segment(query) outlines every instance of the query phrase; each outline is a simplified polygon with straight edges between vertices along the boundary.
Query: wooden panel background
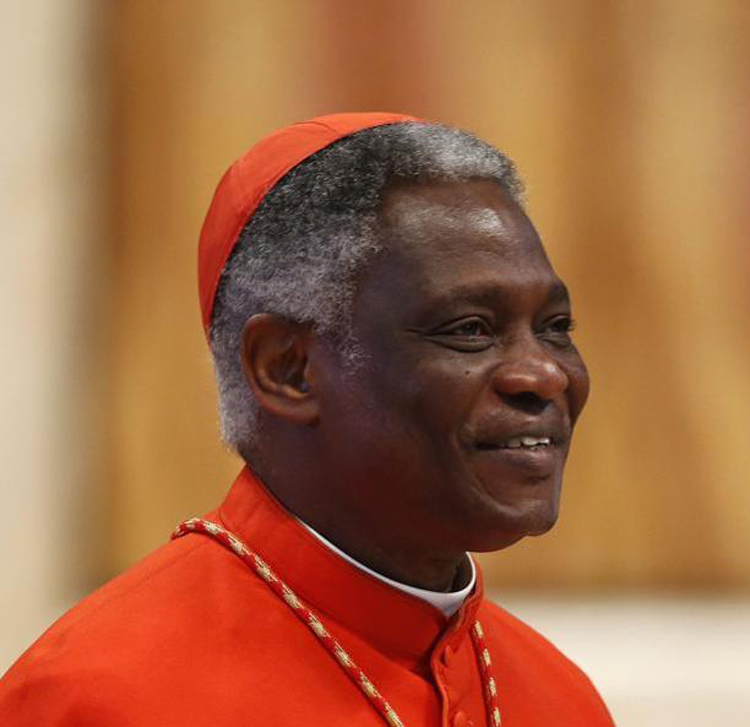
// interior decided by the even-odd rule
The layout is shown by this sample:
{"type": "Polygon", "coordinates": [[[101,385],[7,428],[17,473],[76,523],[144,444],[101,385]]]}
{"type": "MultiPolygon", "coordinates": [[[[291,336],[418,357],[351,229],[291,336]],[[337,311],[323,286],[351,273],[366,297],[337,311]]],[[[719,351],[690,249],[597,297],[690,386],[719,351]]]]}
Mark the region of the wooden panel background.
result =
{"type": "Polygon", "coordinates": [[[747,588],[750,584],[750,486],[750,403],[748,295],[750,12],[744,0],[657,0],[629,3],[612,0],[430,2],[421,0],[367,4],[330,0],[275,3],[185,0],[179,3],[114,3],[110,23],[112,120],[112,208],[105,358],[110,386],[107,409],[109,531],[102,545],[101,575],[117,571],[165,539],[176,520],[216,504],[239,465],[219,444],[210,364],[201,332],[195,289],[195,252],[198,230],[213,187],[230,161],[264,133],[292,121],[333,110],[397,109],[470,128],[514,156],[529,183],[531,211],[555,262],[574,292],[579,327],[577,337],[592,372],[593,392],[569,466],[562,519],[553,533],[482,559],[492,587],[747,588]]]}

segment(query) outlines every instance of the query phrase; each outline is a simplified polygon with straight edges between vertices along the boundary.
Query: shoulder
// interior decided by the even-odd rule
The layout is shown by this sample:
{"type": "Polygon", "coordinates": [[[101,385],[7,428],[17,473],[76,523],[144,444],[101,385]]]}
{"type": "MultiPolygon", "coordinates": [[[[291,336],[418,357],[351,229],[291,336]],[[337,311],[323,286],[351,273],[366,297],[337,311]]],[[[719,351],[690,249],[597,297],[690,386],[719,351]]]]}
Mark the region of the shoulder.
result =
{"type": "Polygon", "coordinates": [[[484,627],[485,635],[491,654],[502,663],[506,681],[513,684],[511,699],[534,701],[542,709],[544,704],[555,705],[569,714],[574,724],[578,724],[577,719],[590,727],[613,724],[606,706],[589,678],[582,670],[547,639],[530,626],[494,603],[484,600],[478,614],[484,627]]]}
{"type": "Polygon", "coordinates": [[[67,612],[26,651],[0,681],[0,723],[15,727],[50,724],[82,727],[89,724],[130,725],[129,702],[134,692],[153,691],[157,699],[159,685],[169,681],[173,693],[178,693],[183,666],[225,640],[242,617],[233,606],[238,599],[226,597],[229,590],[240,594],[247,611],[267,608],[267,591],[241,562],[221,546],[198,534],[172,541],[108,583],[67,612]]]}

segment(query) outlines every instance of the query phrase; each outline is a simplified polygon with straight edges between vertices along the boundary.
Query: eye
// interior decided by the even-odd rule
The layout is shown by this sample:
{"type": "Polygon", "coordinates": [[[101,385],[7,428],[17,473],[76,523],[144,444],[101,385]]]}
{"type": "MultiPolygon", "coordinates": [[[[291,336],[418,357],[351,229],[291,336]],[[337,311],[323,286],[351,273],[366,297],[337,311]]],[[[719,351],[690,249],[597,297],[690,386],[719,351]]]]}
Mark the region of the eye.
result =
{"type": "Polygon", "coordinates": [[[462,336],[473,337],[486,335],[490,335],[489,329],[486,323],[480,319],[472,319],[470,320],[460,322],[445,330],[445,333],[462,336]]]}
{"type": "Polygon", "coordinates": [[[543,333],[546,338],[562,348],[572,346],[571,334],[575,327],[575,321],[568,315],[559,316],[549,321],[544,329],[543,333]]]}
{"type": "Polygon", "coordinates": [[[494,335],[489,323],[484,318],[473,316],[455,321],[439,328],[430,333],[429,337],[442,345],[458,350],[471,352],[484,350],[494,343],[494,335]]]}
{"type": "Polygon", "coordinates": [[[439,335],[467,337],[468,338],[491,336],[492,332],[488,323],[483,319],[479,317],[472,317],[459,320],[445,326],[436,332],[439,335]]]}

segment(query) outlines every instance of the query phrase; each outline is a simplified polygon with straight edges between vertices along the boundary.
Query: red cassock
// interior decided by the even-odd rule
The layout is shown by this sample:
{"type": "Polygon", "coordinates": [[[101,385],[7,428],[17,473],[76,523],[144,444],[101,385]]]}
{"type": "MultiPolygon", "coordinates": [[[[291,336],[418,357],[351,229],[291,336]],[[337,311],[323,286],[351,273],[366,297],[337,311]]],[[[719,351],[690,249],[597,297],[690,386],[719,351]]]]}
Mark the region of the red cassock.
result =
{"type": "MultiPolygon", "coordinates": [[[[0,725],[6,727],[165,727],[193,725],[219,727],[306,725],[310,727],[384,727],[383,719],[312,632],[266,584],[233,553],[209,537],[195,533],[170,542],[70,610],[21,657],[0,682],[0,725]]],[[[475,591],[451,620],[429,604],[377,580],[339,557],[299,524],[245,468],[218,511],[206,516],[233,532],[262,557],[319,617],[394,708],[406,727],[484,727],[487,722],[481,674],[468,629],[479,618],[490,654],[504,727],[606,727],[613,723],[600,697],[584,673],[535,631],[484,598],[480,572],[475,591]]]]}

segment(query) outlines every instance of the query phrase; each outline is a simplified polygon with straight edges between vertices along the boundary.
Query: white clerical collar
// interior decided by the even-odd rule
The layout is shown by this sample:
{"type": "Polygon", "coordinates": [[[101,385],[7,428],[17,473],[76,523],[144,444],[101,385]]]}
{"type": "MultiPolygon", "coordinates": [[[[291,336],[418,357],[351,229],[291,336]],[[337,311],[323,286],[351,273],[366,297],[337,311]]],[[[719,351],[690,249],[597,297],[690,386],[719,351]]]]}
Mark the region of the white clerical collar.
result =
{"type": "Polygon", "coordinates": [[[459,591],[447,592],[438,592],[416,587],[396,581],[378,573],[353,558],[332,543],[305,522],[297,518],[299,523],[305,527],[309,532],[330,549],[346,561],[377,579],[394,588],[426,601],[450,618],[460,607],[473,590],[476,583],[476,568],[471,557],[467,552],[467,557],[470,563],[471,575],[468,584],[459,591]]]}

